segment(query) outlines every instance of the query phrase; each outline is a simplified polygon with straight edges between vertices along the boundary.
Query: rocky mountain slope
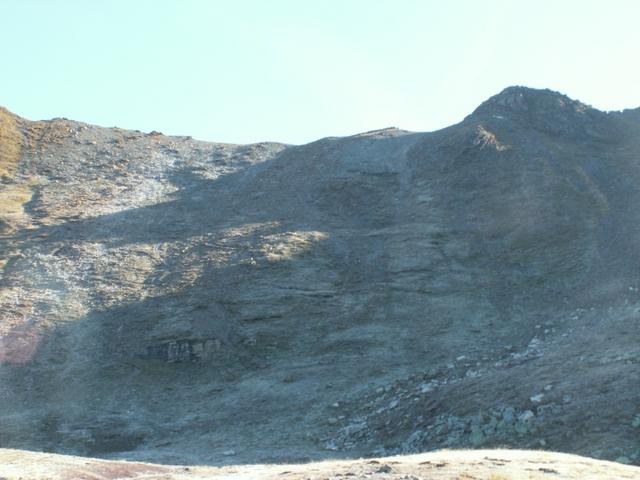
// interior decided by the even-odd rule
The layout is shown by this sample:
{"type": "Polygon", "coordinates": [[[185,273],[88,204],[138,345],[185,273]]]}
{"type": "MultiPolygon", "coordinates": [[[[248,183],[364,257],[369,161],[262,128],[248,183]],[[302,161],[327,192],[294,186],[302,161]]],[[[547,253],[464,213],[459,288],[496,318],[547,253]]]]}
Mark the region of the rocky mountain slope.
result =
{"type": "Polygon", "coordinates": [[[387,129],[344,138],[327,138],[302,146],[275,144],[233,145],[93,126],[65,119],[31,122],[0,110],[0,447],[160,462],[214,464],[296,461],[420,452],[439,448],[498,447],[548,449],[640,464],[640,211],[640,109],[605,113],[552,91],[510,87],[482,104],[459,124],[430,134],[387,129]]]}

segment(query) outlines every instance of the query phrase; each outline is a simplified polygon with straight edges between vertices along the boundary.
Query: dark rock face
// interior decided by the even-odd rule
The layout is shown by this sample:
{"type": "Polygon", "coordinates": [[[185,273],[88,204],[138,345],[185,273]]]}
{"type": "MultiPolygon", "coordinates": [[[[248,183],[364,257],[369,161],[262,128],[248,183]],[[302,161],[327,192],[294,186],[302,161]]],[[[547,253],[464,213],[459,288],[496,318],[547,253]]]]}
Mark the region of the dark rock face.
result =
{"type": "Polygon", "coordinates": [[[603,141],[615,141],[616,137],[622,133],[615,127],[615,123],[609,121],[606,114],[580,102],[550,90],[535,90],[523,87],[509,87],[499,94],[486,101],[475,110],[472,116],[489,116],[495,119],[506,119],[517,122],[522,122],[527,126],[543,132],[568,139],[583,141],[588,138],[593,138],[603,141]]]}
{"type": "Polygon", "coordinates": [[[159,345],[148,346],[146,350],[146,358],[162,360],[168,362],[195,362],[205,360],[220,349],[221,342],[217,339],[200,340],[179,339],[165,342],[159,345]]]}
{"type": "Polygon", "coordinates": [[[95,127],[66,120],[30,122],[12,117],[6,138],[22,138],[18,164],[0,186],[2,266],[0,289],[0,446],[188,463],[272,462],[427,450],[448,447],[510,447],[543,448],[638,462],[637,426],[640,413],[640,351],[635,333],[640,325],[640,211],[640,124],[636,110],[606,114],[555,92],[512,87],[486,101],[461,123],[434,133],[416,133],[387,129],[344,138],[327,138],[304,146],[211,144],[186,138],[95,127]]]}

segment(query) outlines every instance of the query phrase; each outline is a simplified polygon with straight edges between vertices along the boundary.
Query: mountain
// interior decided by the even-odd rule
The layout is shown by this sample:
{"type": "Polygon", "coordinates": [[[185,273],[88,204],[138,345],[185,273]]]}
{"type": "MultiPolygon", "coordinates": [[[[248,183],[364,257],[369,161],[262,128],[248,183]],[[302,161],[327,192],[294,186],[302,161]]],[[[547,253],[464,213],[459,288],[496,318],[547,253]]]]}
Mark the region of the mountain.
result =
{"type": "Polygon", "coordinates": [[[327,138],[302,146],[269,143],[234,145],[94,126],[65,119],[34,122],[0,111],[0,408],[0,447],[166,463],[227,464],[316,460],[420,452],[442,448],[517,448],[554,450],[640,464],[640,342],[640,210],[640,109],[605,113],[553,91],[511,86],[482,104],[460,123],[436,132],[416,133],[390,128],[343,138],[327,138]]]}

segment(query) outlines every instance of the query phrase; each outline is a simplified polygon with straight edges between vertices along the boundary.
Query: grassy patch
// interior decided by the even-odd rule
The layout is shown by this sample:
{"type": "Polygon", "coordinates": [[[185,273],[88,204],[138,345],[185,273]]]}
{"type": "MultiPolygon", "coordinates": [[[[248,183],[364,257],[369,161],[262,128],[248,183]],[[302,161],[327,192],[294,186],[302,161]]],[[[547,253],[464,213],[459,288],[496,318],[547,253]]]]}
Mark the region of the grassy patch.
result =
{"type": "Polygon", "coordinates": [[[13,184],[0,187],[0,216],[18,215],[22,215],[24,212],[23,208],[24,204],[31,200],[33,193],[30,186],[25,184],[13,184]]]}
{"type": "Polygon", "coordinates": [[[12,177],[15,173],[19,162],[22,143],[22,135],[17,126],[16,118],[4,108],[0,107],[0,178],[5,177],[12,177]]]}
{"type": "Polygon", "coordinates": [[[16,253],[10,237],[15,232],[29,225],[29,216],[25,214],[24,205],[31,200],[33,193],[32,188],[32,183],[28,184],[20,184],[0,185],[0,279],[4,274],[5,268],[10,259],[10,257],[16,253]]]}
{"type": "Polygon", "coordinates": [[[0,186],[0,234],[5,235],[9,235],[29,224],[29,216],[25,214],[24,205],[31,200],[33,193],[31,184],[11,184],[0,186]]]}

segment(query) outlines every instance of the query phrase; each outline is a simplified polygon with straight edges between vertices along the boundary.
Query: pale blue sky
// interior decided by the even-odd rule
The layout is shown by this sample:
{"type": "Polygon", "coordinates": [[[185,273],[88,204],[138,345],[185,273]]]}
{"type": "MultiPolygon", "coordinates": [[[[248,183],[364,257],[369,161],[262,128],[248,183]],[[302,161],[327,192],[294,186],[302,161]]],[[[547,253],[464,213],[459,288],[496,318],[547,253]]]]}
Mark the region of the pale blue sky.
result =
{"type": "Polygon", "coordinates": [[[325,136],[344,135],[390,126],[419,131],[435,130],[461,120],[486,98],[513,84],[553,88],[606,111],[640,106],[640,1],[609,0],[605,1],[393,0],[292,1],[280,0],[244,1],[187,0],[0,0],[0,39],[2,47],[2,67],[0,75],[0,104],[29,119],[65,117],[101,125],[194,136],[205,140],[243,143],[269,140],[303,144],[325,136]]]}

